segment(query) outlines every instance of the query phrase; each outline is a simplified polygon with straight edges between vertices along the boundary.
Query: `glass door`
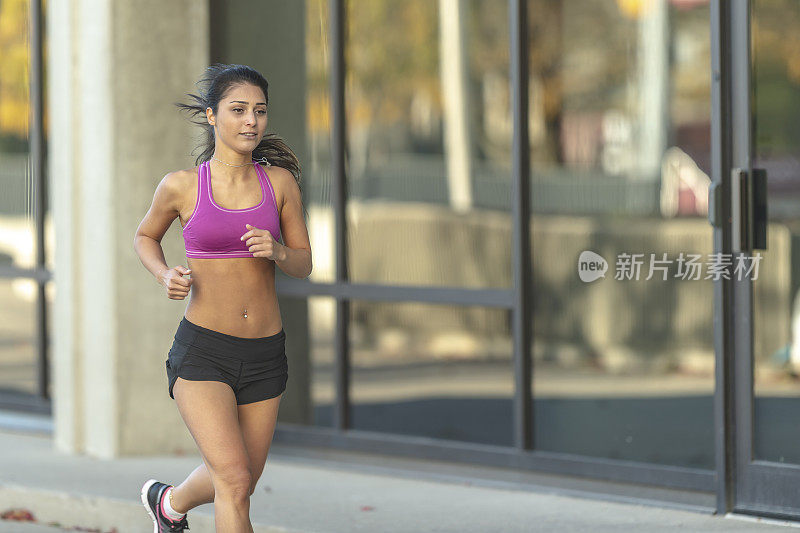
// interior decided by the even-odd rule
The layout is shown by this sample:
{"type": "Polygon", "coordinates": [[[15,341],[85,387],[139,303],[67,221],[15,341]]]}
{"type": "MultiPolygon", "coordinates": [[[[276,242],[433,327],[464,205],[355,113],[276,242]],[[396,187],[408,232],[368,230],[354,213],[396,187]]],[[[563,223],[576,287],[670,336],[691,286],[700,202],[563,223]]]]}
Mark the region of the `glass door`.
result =
{"type": "Polygon", "coordinates": [[[735,507],[737,512],[800,519],[800,344],[800,188],[800,48],[795,31],[800,20],[800,3],[792,0],[753,0],[731,4],[731,79],[732,127],[730,187],[732,257],[755,267],[748,275],[732,279],[735,404],[735,507]]]}

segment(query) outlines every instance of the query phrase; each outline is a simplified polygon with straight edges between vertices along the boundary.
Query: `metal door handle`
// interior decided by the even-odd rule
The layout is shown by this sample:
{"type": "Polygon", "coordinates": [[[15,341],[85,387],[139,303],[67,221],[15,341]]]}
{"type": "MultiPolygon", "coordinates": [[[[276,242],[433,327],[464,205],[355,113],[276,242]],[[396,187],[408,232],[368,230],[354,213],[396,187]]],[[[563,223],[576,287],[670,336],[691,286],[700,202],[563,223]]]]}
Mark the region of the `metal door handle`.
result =
{"type": "Polygon", "coordinates": [[[747,253],[757,249],[767,250],[767,224],[768,220],[767,205],[767,174],[765,169],[754,168],[749,170],[734,167],[731,174],[732,240],[732,251],[747,253]]]}
{"type": "Polygon", "coordinates": [[[752,248],[756,249],[767,250],[767,227],[768,223],[767,200],[767,174],[766,169],[761,169],[755,168],[751,169],[752,183],[751,191],[752,207],[752,222],[751,226],[752,234],[752,248]]]}

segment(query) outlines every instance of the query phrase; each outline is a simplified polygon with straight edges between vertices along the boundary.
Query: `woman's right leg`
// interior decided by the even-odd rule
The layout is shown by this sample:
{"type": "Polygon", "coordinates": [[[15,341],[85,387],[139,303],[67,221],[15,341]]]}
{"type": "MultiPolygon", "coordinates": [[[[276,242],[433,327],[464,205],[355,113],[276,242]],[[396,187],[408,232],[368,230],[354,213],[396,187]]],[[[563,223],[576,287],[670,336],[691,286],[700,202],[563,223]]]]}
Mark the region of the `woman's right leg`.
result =
{"type": "Polygon", "coordinates": [[[211,478],[214,494],[215,526],[217,531],[228,533],[253,533],[249,517],[251,475],[249,469],[249,461],[239,424],[236,400],[232,388],[225,383],[217,381],[191,381],[178,377],[173,387],[173,393],[180,413],[199,449],[211,478]]]}

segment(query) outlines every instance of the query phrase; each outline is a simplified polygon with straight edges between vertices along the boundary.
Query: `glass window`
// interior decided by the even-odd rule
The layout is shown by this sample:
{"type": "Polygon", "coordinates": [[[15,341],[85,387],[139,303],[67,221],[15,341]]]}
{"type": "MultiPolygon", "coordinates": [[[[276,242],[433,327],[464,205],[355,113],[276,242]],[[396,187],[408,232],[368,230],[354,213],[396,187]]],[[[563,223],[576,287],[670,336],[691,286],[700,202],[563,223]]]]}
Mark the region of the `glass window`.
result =
{"type": "Polygon", "coordinates": [[[509,312],[505,310],[473,306],[396,302],[388,303],[355,301],[350,306],[352,428],[357,429],[508,446],[512,446],[512,402],[514,387],[509,312]]]}
{"type": "Polygon", "coordinates": [[[354,0],[347,3],[346,83],[348,260],[352,282],[400,285],[427,285],[472,288],[506,288],[511,286],[510,247],[511,238],[510,191],[511,112],[509,99],[508,8],[507,1],[431,2],[427,0],[354,0]]]}
{"type": "MultiPolygon", "coordinates": [[[[37,190],[31,174],[29,137],[30,89],[29,2],[22,0],[7,0],[0,3],[0,268],[34,269],[36,265],[36,237],[34,213],[37,196],[46,192],[37,190]]],[[[38,395],[38,363],[36,315],[37,285],[33,279],[0,277],[0,402],[15,405],[28,405],[30,397],[38,395]]],[[[47,286],[48,310],[54,288],[50,282],[47,286]]],[[[48,225],[47,237],[52,245],[52,225],[48,225]]],[[[49,256],[52,267],[52,252],[49,256]]]]}
{"type": "Polygon", "coordinates": [[[20,278],[6,279],[0,278],[0,400],[17,402],[25,395],[38,395],[38,369],[35,337],[36,333],[36,324],[35,305],[37,294],[36,284],[33,280],[20,278]]]}
{"type": "Polygon", "coordinates": [[[800,4],[785,0],[751,1],[751,110],[753,167],[765,169],[767,174],[768,216],[767,249],[754,251],[762,256],[758,278],[753,282],[753,353],[754,387],[753,442],[755,459],[800,464],[800,452],[796,445],[799,434],[793,419],[800,399],[800,300],[800,263],[797,252],[800,241],[800,217],[796,214],[800,195],[799,162],[796,154],[800,136],[800,112],[796,104],[800,95],[800,56],[795,45],[795,30],[800,20],[800,4]]]}
{"type": "Polygon", "coordinates": [[[708,4],[686,2],[614,2],[529,0],[530,103],[533,271],[534,443],[536,449],[600,457],[700,468],[714,468],[713,411],[714,368],[712,279],[707,278],[713,231],[707,220],[707,193],[710,180],[710,25],[708,4]],[[699,275],[686,266],[692,257],[702,265],[699,275]]]}
{"type": "Polygon", "coordinates": [[[333,415],[336,397],[335,356],[334,336],[336,321],[336,303],[333,297],[313,296],[306,298],[297,298],[281,296],[280,300],[281,314],[287,334],[287,354],[289,362],[289,381],[285,394],[286,402],[279,415],[279,420],[304,425],[333,426],[333,415]],[[289,323],[306,325],[303,331],[297,332],[289,323]]]}

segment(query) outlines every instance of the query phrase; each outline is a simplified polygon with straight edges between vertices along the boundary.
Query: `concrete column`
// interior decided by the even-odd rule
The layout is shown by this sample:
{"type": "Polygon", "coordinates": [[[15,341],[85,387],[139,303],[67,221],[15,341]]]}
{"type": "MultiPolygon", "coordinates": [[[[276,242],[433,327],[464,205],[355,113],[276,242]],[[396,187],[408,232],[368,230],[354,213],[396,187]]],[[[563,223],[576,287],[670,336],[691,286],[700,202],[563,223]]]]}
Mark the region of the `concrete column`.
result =
{"type": "MultiPolygon", "coordinates": [[[[54,329],[52,355],[55,445],[66,453],[84,453],[101,458],[189,449],[192,440],[167,394],[164,361],[186,302],[169,300],[135,254],[132,243],[136,227],[148,208],[159,180],[170,171],[194,166],[193,148],[199,133],[172,104],[196,88],[194,84],[208,63],[208,3],[190,0],[119,2],[107,0],[61,0],[47,3],[49,151],[48,170],[53,185],[50,198],[56,230],[54,329]]],[[[175,222],[161,242],[169,265],[185,264],[179,225],[175,222]]]]}
{"type": "Polygon", "coordinates": [[[49,118],[47,172],[51,179],[50,196],[51,215],[54,222],[55,239],[53,276],[56,290],[53,306],[51,345],[51,369],[54,430],[54,443],[59,450],[71,452],[83,447],[82,417],[78,416],[79,364],[78,354],[80,345],[76,329],[80,319],[77,286],[77,255],[74,251],[78,236],[75,231],[79,224],[78,191],[73,185],[75,160],[74,155],[79,139],[71,133],[79,117],[73,110],[75,46],[75,1],[48,2],[46,15],[47,63],[46,69],[48,74],[46,114],[49,118]]]}

